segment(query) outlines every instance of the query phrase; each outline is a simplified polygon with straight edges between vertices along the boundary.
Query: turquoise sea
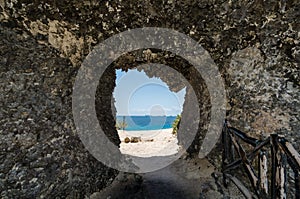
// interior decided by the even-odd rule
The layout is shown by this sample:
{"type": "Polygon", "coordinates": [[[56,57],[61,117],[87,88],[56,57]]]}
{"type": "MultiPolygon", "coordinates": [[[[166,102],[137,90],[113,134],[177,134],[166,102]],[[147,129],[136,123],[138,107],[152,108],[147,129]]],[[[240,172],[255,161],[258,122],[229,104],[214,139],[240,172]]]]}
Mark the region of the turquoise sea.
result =
{"type": "Polygon", "coordinates": [[[130,131],[147,130],[152,130],[165,129],[172,128],[172,124],[176,117],[177,116],[153,116],[148,115],[144,116],[117,116],[117,122],[120,122],[125,121],[127,125],[124,130],[130,131]]]}

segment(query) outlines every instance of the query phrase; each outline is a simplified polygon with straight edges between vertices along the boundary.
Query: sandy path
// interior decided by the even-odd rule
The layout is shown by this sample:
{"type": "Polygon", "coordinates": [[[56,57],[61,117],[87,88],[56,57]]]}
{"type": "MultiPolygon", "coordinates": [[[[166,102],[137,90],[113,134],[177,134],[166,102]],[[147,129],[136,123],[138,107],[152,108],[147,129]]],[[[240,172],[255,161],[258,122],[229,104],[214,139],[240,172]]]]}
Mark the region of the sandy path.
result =
{"type": "MultiPolygon", "coordinates": [[[[204,199],[202,198],[213,199],[223,198],[223,195],[219,191],[212,174],[215,170],[214,166],[210,164],[207,159],[200,159],[196,157],[192,159],[184,158],[185,154],[183,156],[165,168],[152,172],[140,174],[139,175],[120,172],[119,176],[115,179],[111,185],[105,189],[92,195],[90,199],[204,199]]],[[[158,131],[118,131],[121,141],[120,149],[122,153],[143,157],[171,155],[177,153],[180,148],[177,144],[177,140],[176,136],[172,135],[172,129],[166,129],[158,131]],[[124,141],[125,137],[141,137],[141,141],[137,143],[125,143],[124,141]]]]}

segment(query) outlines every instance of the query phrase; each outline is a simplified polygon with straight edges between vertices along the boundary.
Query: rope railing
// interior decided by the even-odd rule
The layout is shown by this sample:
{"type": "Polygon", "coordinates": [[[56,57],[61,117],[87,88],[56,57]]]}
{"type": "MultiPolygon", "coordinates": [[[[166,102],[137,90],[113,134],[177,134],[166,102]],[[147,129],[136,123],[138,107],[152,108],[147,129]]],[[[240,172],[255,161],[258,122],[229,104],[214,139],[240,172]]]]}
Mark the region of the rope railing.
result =
{"type": "Polygon", "coordinates": [[[276,134],[272,134],[264,140],[260,140],[249,136],[245,133],[237,129],[230,126],[227,121],[225,121],[222,133],[223,151],[222,162],[223,182],[226,188],[227,187],[230,179],[240,190],[246,198],[260,198],[265,199],[269,198],[274,199],[282,199],[287,198],[287,165],[293,170],[294,176],[295,198],[300,199],[300,178],[299,174],[300,168],[300,155],[286,139],[276,134]],[[256,195],[254,195],[242,185],[237,178],[229,173],[233,170],[241,166],[244,168],[256,195]],[[252,147],[251,151],[247,153],[244,147],[240,144],[240,140],[252,147]],[[257,158],[256,170],[253,165],[254,158],[257,158]],[[268,151],[272,151],[270,157],[268,157],[268,151]],[[270,165],[270,171],[268,171],[268,165],[270,165]],[[268,162],[268,158],[270,158],[271,162],[268,162]]]}

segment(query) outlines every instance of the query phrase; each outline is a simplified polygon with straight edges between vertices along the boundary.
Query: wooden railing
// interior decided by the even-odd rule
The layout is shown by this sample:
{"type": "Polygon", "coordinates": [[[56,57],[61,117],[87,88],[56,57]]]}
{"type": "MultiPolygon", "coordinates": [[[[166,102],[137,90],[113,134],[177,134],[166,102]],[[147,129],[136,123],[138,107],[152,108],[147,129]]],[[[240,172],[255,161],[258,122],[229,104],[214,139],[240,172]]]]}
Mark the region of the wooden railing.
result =
{"type": "Polygon", "coordinates": [[[249,136],[237,129],[229,126],[227,121],[225,121],[222,133],[223,149],[222,167],[223,177],[223,182],[226,188],[230,180],[237,186],[246,198],[260,198],[265,199],[269,198],[274,199],[279,199],[287,198],[287,192],[288,194],[287,186],[288,182],[287,177],[287,166],[289,165],[293,172],[294,176],[294,194],[296,199],[300,199],[300,178],[299,174],[300,170],[300,157],[298,153],[290,143],[283,137],[279,136],[276,134],[272,134],[264,140],[259,140],[249,136]],[[231,174],[233,170],[238,169],[241,165],[245,170],[252,186],[255,194],[254,194],[245,187],[237,177],[231,174]],[[240,144],[240,140],[250,146],[248,147],[244,147],[240,144]],[[246,152],[245,148],[250,148],[250,152],[246,152]],[[254,167],[253,162],[257,158],[256,164],[254,167]]]}

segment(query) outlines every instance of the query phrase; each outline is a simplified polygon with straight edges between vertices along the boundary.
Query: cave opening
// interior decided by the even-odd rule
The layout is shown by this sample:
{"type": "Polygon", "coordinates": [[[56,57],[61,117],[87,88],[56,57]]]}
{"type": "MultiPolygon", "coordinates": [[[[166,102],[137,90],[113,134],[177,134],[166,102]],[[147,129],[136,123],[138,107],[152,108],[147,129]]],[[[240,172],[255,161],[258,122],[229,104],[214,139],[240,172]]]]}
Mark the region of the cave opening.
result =
{"type": "MultiPolygon", "coordinates": [[[[116,69],[116,86],[113,93],[114,103],[116,110],[116,128],[121,142],[120,145],[120,149],[121,153],[141,157],[166,156],[176,154],[181,148],[178,142],[177,135],[177,130],[179,126],[182,111],[186,92],[186,87],[176,92],[171,91],[166,83],[159,77],[148,77],[143,69],[138,67],[125,71],[121,69],[116,69]]],[[[169,70],[175,70],[168,67],[169,70]]],[[[147,68],[151,66],[143,66],[147,68]]],[[[152,65],[152,69],[156,68],[152,65]]]]}

